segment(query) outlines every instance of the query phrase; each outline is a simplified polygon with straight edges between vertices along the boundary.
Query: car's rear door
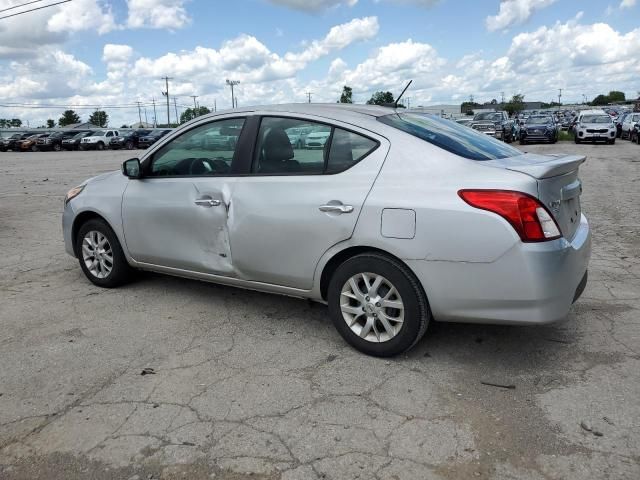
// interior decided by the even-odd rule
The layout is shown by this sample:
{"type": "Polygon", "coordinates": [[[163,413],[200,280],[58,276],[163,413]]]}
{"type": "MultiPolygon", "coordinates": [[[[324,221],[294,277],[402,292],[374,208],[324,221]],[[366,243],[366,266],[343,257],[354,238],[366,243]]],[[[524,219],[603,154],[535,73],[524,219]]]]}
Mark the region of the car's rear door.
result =
{"type": "Polygon", "coordinates": [[[143,162],[143,179],[130,180],[123,196],[122,213],[124,234],[128,251],[136,261],[157,266],[210,274],[233,275],[233,269],[227,229],[231,195],[235,179],[232,170],[236,157],[236,149],[188,149],[191,137],[211,129],[227,129],[239,136],[245,120],[242,116],[202,123],[172,139],[155,150],[143,162]]]}
{"type": "Polygon", "coordinates": [[[236,274],[242,279],[305,289],[311,288],[316,265],[323,253],[332,246],[351,237],[364,202],[384,161],[389,148],[388,140],[365,130],[343,124],[334,126],[305,116],[283,116],[262,116],[257,132],[251,173],[238,179],[233,191],[229,222],[231,248],[236,274]],[[299,142],[290,143],[296,128],[327,132],[329,136],[325,148],[307,149],[299,142]]]}

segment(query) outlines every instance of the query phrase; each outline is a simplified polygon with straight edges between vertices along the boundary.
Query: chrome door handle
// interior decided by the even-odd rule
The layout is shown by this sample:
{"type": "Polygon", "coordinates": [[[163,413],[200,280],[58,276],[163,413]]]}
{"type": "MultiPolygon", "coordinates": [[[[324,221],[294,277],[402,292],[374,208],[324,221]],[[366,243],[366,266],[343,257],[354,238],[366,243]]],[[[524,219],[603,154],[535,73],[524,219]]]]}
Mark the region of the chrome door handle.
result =
{"type": "Polygon", "coordinates": [[[195,200],[195,204],[199,206],[207,207],[207,208],[215,206],[219,206],[222,202],[220,200],[212,199],[197,199],[199,200],[195,200]]]}
{"type": "Polygon", "coordinates": [[[334,204],[327,204],[319,207],[319,210],[323,212],[336,213],[340,214],[353,212],[354,207],[350,205],[334,204]]]}

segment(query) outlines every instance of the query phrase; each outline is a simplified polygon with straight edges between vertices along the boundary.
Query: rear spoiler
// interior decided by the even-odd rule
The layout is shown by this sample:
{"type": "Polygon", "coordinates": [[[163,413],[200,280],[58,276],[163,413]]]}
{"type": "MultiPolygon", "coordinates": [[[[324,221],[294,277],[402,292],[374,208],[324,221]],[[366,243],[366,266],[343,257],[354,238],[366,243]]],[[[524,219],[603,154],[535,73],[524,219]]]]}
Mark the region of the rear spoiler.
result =
{"type": "Polygon", "coordinates": [[[486,162],[487,164],[498,167],[527,174],[537,179],[541,179],[553,177],[565,174],[577,170],[582,163],[586,161],[585,155],[541,155],[528,153],[520,156],[494,160],[486,162]]]}

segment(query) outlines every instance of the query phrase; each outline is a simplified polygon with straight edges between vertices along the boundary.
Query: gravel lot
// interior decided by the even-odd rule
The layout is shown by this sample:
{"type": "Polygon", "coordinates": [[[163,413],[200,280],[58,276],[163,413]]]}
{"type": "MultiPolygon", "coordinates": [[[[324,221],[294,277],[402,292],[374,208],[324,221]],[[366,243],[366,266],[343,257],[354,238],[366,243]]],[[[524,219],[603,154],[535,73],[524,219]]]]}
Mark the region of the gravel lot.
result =
{"type": "Polygon", "coordinates": [[[433,324],[425,338],[406,357],[384,360],[366,357],[347,347],[331,325],[324,306],[298,300],[150,274],[119,290],[101,290],[86,281],[75,260],[64,253],[60,224],[63,193],[87,177],[117,168],[132,152],[0,153],[0,479],[246,479],[532,479],[640,479],[640,147],[621,140],[615,146],[563,144],[521,147],[529,151],[585,153],[583,208],[592,225],[595,243],[587,289],[564,323],[534,328],[433,324]],[[508,389],[487,385],[482,382],[515,386],[508,389]],[[141,375],[143,368],[154,368],[155,374],[141,375]]]}

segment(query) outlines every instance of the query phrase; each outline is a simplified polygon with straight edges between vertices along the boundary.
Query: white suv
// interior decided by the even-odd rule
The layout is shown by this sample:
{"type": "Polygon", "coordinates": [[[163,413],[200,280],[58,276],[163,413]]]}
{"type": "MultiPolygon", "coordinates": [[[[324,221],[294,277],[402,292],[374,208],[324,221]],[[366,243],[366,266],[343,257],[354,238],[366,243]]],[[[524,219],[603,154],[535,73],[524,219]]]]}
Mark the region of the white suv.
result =
{"type": "Polygon", "coordinates": [[[609,144],[614,144],[616,137],[616,127],[612,119],[607,113],[602,110],[585,110],[579,113],[578,121],[575,126],[575,144],[585,141],[603,141],[609,144]]]}
{"type": "Polygon", "coordinates": [[[93,135],[83,138],[79,146],[79,150],[104,150],[108,145],[111,138],[119,136],[119,132],[116,130],[104,130],[97,132],[93,135]]]}
{"type": "Polygon", "coordinates": [[[621,139],[627,139],[631,140],[631,134],[633,130],[636,123],[640,122],[640,113],[631,113],[626,116],[621,126],[621,139]]]}

